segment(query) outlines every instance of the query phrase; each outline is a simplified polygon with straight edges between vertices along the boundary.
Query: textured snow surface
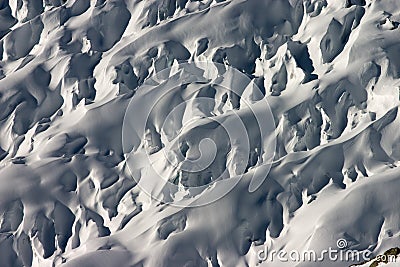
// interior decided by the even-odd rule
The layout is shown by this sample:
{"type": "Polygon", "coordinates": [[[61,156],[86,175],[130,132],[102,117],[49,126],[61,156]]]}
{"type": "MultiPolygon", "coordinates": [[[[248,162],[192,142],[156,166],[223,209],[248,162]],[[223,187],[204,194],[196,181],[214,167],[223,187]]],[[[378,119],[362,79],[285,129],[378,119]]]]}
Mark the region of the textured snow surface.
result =
{"type": "MultiPolygon", "coordinates": [[[[351,266],[352,261],[296,262],[270,262],[257,259],[258,252],[266,247],[270,250],[313,250],[319,253],[328,247],[337,248],[337,239],[346,239],[348,250],[371,250],[372,258],[400,245],[400,170],[400,117],[398,113],[400,84],[400,0],[161,0],[0,0],[0,266],[94,266],[99,267],[122,266],[176,267],[185,266],[351,266]],[[180,197],[167,193],[163,183],[150,184],[154,199],[139,185],[152,178],[144,159],[146,150],[166,180],[172,181],[176,175],[163,165],[167,141],[182,135],[188,144],[183,149],[187,159],[195,159],[202,149],[216,151],[215,160],[208,168],[191,175],[180,174],[175,181],[182,191],[180,197]],[[123,143],[123,124],[127,108],[132,103],[131,116],[139,116],[152,105],[165,85],[180,76],[184,62],[207,62],[212,70],[211,79],[195,83],[191,78],[155,106],[144,131],[133,131],[129,144],[123,143]],[[235,114],[243,119],[250,150],[244,150],[238,137],[232,141],[214,121],[235,121],[235,114]],[[275,130],[262,137],[246,102],[259,111],[260,103],[269,102],[275,130]],[[220,66],[234,68],[246,78],[236,96],[217,86],[218,81],[235,80],[220,66]],[[187,207],[199,197],[214,198],[233,183],[233,189],[207,205],[187,207]],[[184,108],[168,116],[179,103],[186,103],[184,108]],[[254,176],[261,184],[249,191],[254,176]],[[132,150],[135,156],[131,163],[125,154],[132,150]],[[188,186],[206,186],[196,191],[186,190],[188,186]],[[216,100],[210,104],[199,100],[203,97],[216,100]],[[205,137],[213,138],[216,146],[210,145],[205,137]],[[146,92],[146,83],[154,87],[146,92]],[[185,128],[188,120],[195,124],[185,128]],[[223,179],[212,181],[222,173],[223,179]],[[154,75],[170,68],[160,76],[154,75]]],[[[396,262],[378,266],[398,266],[396,262]]]]}

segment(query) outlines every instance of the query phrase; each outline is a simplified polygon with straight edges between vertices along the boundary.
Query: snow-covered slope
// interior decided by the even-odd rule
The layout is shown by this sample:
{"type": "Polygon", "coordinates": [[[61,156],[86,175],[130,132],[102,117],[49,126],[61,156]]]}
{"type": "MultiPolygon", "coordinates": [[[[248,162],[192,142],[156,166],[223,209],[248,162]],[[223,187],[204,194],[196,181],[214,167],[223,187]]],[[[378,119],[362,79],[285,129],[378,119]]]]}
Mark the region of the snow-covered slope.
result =
{"type": "Polygon", "coordinates": [[[0,0],[0,266],[167,266],[348,266],[365,261],[337,260],[286,262],[259,258],[261,250],[321,252],[329,248],[337,248],[337,240],[346,240],[344,250],[371,251],[371,264],[375,257],[400,244],[400,174],[398,165],[400,158],[400,118],[398,114],[400,83],[400,2],[396,0],[167,0],[0,0]],[[204,155],[206,164],[195,160],[204,155]]]}

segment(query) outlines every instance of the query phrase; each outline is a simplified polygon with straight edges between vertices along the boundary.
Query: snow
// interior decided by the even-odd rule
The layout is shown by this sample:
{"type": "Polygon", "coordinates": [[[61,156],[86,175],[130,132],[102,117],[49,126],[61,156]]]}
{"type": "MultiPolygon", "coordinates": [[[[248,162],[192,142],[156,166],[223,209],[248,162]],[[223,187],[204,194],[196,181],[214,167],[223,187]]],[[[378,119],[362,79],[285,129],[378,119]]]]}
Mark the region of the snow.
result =
{"type": "MultiPolygon", "coordinates": [[[[298,251],[312,250],[319,253],[328,248],[336,249],[339,238],[347,241],[344,250],[371,251],[371,258],[363,266],[369,266],[377,256],[399,245],[400,221],[399,177],[400,143],[398,106],[400,101],[399,29],[400,2],[364,0],[145,0],[38,0],[0,0],[0,266],[167,266],[349,266],[363,261],[333,261],[327,258],[320,262],[268,262],[257,258],[260,249],[298,251]]],[[[395,262],[378,266],[397,266],[395,262]]]]}

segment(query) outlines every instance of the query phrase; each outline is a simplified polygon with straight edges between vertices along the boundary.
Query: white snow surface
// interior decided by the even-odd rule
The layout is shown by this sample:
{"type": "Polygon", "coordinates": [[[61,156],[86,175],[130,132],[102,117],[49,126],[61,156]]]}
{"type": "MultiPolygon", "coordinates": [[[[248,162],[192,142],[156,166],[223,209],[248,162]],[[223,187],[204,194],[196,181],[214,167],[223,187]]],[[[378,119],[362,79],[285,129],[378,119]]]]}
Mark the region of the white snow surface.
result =
{"type": "MultiPolygon", "coordinates": [[[[257,258],[260,249],[293,251],[336,249],[339,238],[348,241],[344,250],[371,251],[371,259],[391,248],[400,247],[400,168],[400,118],[398,114],[400,85],[400,1],[394,0],[43,0],[0,0],[0,266],[126,267],[237,266],[349,266],[363,261],[332,261],[326,258],[321,262],[264,261],[257,258]],[[214,79],[180,88],[154,109],[150,117],[152,124],[147,133],[133,134],[130,149],[136,153],[133,163],[129,164],[122,136],[124,115],[131,100],[135,116],[154,103],[158,85],[149,93],[139,88],[161,71],[170,68],[178,71],[184,62],[194,64],[203,62],[235,68],[249,79],[238,98],[215,86],[221,68],[214,72],[214,79]],[[180,134],[189,140],[188,157],[196,157],[199,138],[206,135],[216,139],[216,160],[207,171],[186,181],[199,185],[228,169],[224,177],[190,196],[170,197],[161,183],[154,185],[154,199],[139,184],[152,177],[141,160],[140,149],[147,147],[165,179],[172,180],[175,174],[163,165],[164,143],[182,129],[180,134]],[[248,118],[245,99],[255,106],[261,98],[270,104],[275,130],[263,139],[248,118]],[[244,120],[251,151],[243,152],[239,139],[229,143],[219,127],[211,127],[208,119],[233,121],[236,115],[244,120]],[[220,193],[220,189],[237,182],[232,190],[222,197],[206,205],[191,207],[198,197],[212,198],[220,193]],[[272,163],[265,164],[269,137],[276,141],[272,163]],[[253,176],[266,177],[255,191],[248,189],[253,176]],[[190,102],[171,119],[167,116],[176,105],[190,102]],[[206,105],[198,99],[205,96],[224,105],[206,105]],[[255,83],[263,94],[255,93],[255,83]],[[184,126],[191,120],[195,126],[184,126]]],[[[172,80],[172,71],[159,79],[172,80]]],[[[395,262],[378,266],[398,266],[395,262]]]]}

